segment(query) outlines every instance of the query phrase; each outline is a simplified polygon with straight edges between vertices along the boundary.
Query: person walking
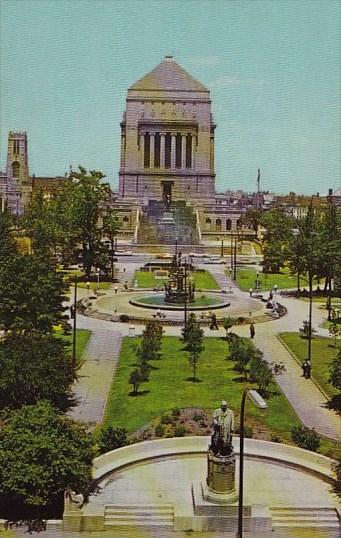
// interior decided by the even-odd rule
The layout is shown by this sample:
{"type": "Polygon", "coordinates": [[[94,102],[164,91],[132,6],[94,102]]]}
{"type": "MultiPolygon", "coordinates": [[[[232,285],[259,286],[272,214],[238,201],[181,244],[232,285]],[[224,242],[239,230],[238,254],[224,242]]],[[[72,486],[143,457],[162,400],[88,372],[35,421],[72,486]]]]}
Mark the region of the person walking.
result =
{"type": "Polygon", "coordinates": [[[250,330],[250,338],[253,339],[255,335],[255,327],[253,322],[251,322],[249,330],[250,330]]]}
{"type": "Polygon", "coordinates": [[[212,312],[210,326],[210,330],[219,330],[219,327],[218,327],[216,315],[213,313],[212,312]]]}

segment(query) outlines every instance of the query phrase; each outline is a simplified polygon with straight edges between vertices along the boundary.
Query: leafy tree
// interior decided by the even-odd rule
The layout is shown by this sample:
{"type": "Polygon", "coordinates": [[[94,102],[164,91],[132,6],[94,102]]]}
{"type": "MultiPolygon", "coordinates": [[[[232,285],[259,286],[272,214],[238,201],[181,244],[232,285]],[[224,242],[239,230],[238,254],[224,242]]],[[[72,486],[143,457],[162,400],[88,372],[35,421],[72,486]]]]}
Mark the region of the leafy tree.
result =
{"type": "Polygon", "coordinates": [[[143,381],[147,381],[149,379],[146,379],[146,375],[142,373],[140,368],[135,368],[131,373],[129,378],[129,382],[133,387],[133,394],[136,395],[138,394],[138,390],[140,386],[143,381]]]}
{"type": "Polygon", "coordinates": [[[341,391],[341,350],[340,350],[337,355],[331,362],[329,370],[330,374],[329,381],[332,385],[332,386],[341,391]]]}
{"type": "Polygon", "coordinates": [[[257,235],[259,227],[261,224],[263,220],[263,212],[259,209],[254,209],[252,208],[247,210],[245,214],[243,216],[243,222],[249,226],[255,231],[256,235],[257,235]]]}
{"type": "Polygon", "coordinates": [[[337,462],[335,465],[334,469],[336,474],[336,481],[335,481],[333,486],[333,490],[336,495],[341,498],[341,452],[339,452],[337,462]]]}
{"type": "Polygon", "coordinates": [[[24,406],[18,410],[9,412],[4,418],[0,432],[0,504],[2,508],[2,517],[13,519],[27,517],[61,517],[63,506],[63,498],[65,490],[70,490],[87,495],[90,487],[92,462],[94,451],[92,438],[83,425],[56,411],[49,403],[42,401],[35,405],[24,406]]]}
{"type": "Polygon", "coordinates": [[[333,320],[329,328],[329,335],[332,337],[334,337],[334,347],[337,347],[337,338],[340,337],[341,337],[341,323],[336,320],[333,320]]]}
{"type": "Polygon", "coordinates": [[[3,266],[9,258],[17,254],[17,249],[16,244],[14,239],[13,230],[14,223],[13,222],[13,218],[7,208],[2,212],[0,210],[0,271],[3,266]]]}
{"type": "Polygon", "coordinates": [[[67,317],[64,313],[67,308],[62,305],[66,298],[66,286],[61,274],[57,273],[50,259],[32,255],[22,255],[18,254],[9,258],[5,264],[1,263],[0,276],[0,323],[5,331],[9,330],[29,334],[34,332],[47,333],[52,331],[54,325],[62,324],[65,328],[67,325],[67,317]]]}
{"type": "Polygon", "coordinates": [[[189,362],[192,367],[193,371],[193,376],[192,380],[197,381],[196,375],[198,362],[201,354],[203,350],[203,343],[204,331],[200,327],[199,323],[196,321],[196,317],[194,313],[191,313],[182,331],[183,336],[183,340],[185,343],[185,349],[189,354],[189,362]]]}
{"type": "Polygon", "coordinates": [[[80,255],[86,276],[89,280],[93,266],[106,271],[109,259],[108,250],[101,242],[102,234],[102,221],[104,208],[110,203],[111,192],[109,185],[102,183],[102,179],[105,177],[101,172],[93,170],[88,172],[86,169],[80,166],[78,172],[73,172],[71,175],[72,184],[70,188],[70,195],[72,199],[73,221],[74,225],[78,231],[78,239],[81,246],[80,255]]]}
{"type": "Polygon", "coordinates": [[[243,374],[246,380],[248,373],[248,365],[252,357],[254,357],[258,352],[252,342],[245,338],[236,337],[230,340],[229,343],[229,354],[230,358],[236,362],[235,369],[243,374]]]}
{"type": "Polygon", "coordinates": [[[99,443],[100,454],[105,453],[118,448],[125,446],[129,444],[128,433],[125,428],[115,428],[112,426],[107,426],[106,428],[102,428],[100,432],[99,439],[99,443]]]}
{"type": "Polygon", "coordinates": [[[310,429],[302,425],[300,426],[296,426],[292,428],[291,433],[292,439],[299,447],[315,452],[320,448],[321,439],[314,429],[310,429]]]}
{"type": "Polygon", "coordinates": [[[281,268],[286,262],[288,249],[292,235],[293,219],[289,217],[281,209],[275,209],[265,214],[263,219],[263,223],[266,228],[266,231],[263,238],[263,272],[279,272],[281,268]]]}
{"type": "Polygon", "coordinates": [[[234,324],[234,320],[229,316],[227,318],[223,318],[223,326],[226,332],[226,339],[228,339],[229,329],[231,329],[232,328],[234,324]]]}
{"type": "Polygon", "coordinates": [[[269,364],[267,361],[262,358],[262,354],[258,349],[256,354],[251,358],[249,366],[249,381],[257,383],[258,392],[265,397],[269,386],[273,380],[275,375],[281,374],[286,369],[282,363],[273,363],[269,364]]]}
{"type": "Polygon", "coordinates": [[[71,386],[76,378],[76,371],[71,356],[66,351],[66,346],[63,340],[52,335],[8,333],[0,342],[0,408],[8,407],[17,408],[26,404],[35,404],[41,399],[49,400],[56,408],[64,411],[74,404],[71,390],[71,386]]]}
{"type": "Polygon", "coordinates": [[[143,331],[140,346],[137,352],[141,364],[145,363],[150,360],[157,360],[161,358],[161,351],[163,331],[162,325],[159,320],[148,320],[146,324],[145,330],[143,331]]]}

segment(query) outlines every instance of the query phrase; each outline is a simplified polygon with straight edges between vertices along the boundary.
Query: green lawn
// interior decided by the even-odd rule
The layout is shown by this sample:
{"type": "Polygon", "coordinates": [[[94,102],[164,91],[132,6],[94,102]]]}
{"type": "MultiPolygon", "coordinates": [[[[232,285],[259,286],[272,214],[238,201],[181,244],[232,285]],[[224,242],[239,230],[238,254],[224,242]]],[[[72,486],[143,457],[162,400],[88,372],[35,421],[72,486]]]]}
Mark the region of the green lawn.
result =
{"type": "MultiPolygon", "coordinates": [[[[274,285],[278,285],[278,290],[293,288],[297,286],[297,275],[290,275],[289,270],[282,270],[282,273],[267,273],[259,272],[259,292],[273,289],[274,285]]],[[[250,288],[255,289],[256,287],[256,269],[250,268],[237,268],[237,284],[240,289],[244,291],[249,291],[250,288]]],[[[307,285],[307,280],[301,276],[300,279],[300,286],[303,287],[307,285]]]]}
{"type": "MultiPolygon", "coordinates": [[[[226,399],[238,418],[244,383],[234,380],[241,375],[233,370],[234,362],[227,360],[227,343],[221,338],[206,338],[204,351],[198,365],[197,375],[201,380],[200,384],[187,380],[193,374],[186,354],[182,349],[183,345],[177,337],[163,337],[163,359],[152,364],[157,368],[152,370],[149,382],[142,384],[139,390],[142,393],[135,397],[130,395],[132,388],[128,383],[128,378],[135,364],[135,356],[134,352],[138,339],[127,337],[123,339],[118,367],[112,384],[105,415],[105,425],[112,424],[118,427],[125,427],[131,432],[148,423],[154,418],[175,408],[193,407],[212,409],[216,408],[221,400],[226,399]]],[[[269,408],[265,413],[254,407],[250,401],[247,407],[247,417],[262,424],[285,440],[290,440],[290,428],[301,423],[289,403],[276,385],[277,394],[268,400],[269,408]]]]}
{"type": "MultiPolygon", "coordinates": [[[[189,277],[193,279],[197,290],[198,289],[220,289],[215,279],[212,274],[207,271],[201,272],[194,272],[190,273],[189,277]]],[[[133,279],[137,281],[138,287],[143,288],[148,288],[161,287],[167,279],[155,279],[153,272],[145,271],[136,271],[133,279]]]]}
{"type": "MultiPolygon", "coordinates": [[[[321,386],[328,396],[332,397],[339,392],[328,383],[329,373],[329,365],[331,361],[336,355],[338,350],[333,347],[329,347],[333,344],[333,340],[325,337],[314,337],[312,341],[312,357],[311,361],[312,365],[312,375],[317,383],[321,386]]],[[[301,363],[307,358],[308,345],[308,341],[304,339],[297,333],[281,333],[280,337],[290,349],[301,363]]]]}
{"type": "MultiPolygon", "coordinates": [[[[112,282],[100,282],[99,284],[99,288],[102,290],[107,290],[112,286],[112,282]]],[[[90,282],[90,288],[93,292],[94,291],[98,289],[98,283],[96,282],[90,282]]],[[[81,288],[87,288],[87,282],[78,282],[78,287],[81,288]]]]}
{"type": "MultiPolygon", "coordinates": [[[[84,329],[76,329],[76,358],[81,359],[84,350],[86,346],[91,335],[91,331],[84,329]]],[[[63,335],[60,330],[56,331],[57,336],[63,338],[70,346],[70,353],[72,349],[72,344],[73,338],[72,333],[67,335],[63,335]]]]}

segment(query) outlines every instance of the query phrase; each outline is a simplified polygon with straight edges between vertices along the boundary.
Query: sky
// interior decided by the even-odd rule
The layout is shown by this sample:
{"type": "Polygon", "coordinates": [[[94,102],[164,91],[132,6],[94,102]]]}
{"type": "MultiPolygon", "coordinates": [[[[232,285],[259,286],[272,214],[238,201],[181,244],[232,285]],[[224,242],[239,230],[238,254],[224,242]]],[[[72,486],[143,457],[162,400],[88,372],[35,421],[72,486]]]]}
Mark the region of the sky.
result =
{"type": "Polygon", "coordinates": [[[0,168],[5,169],[8,130],[28,132],[30,174],[38,175],[64,175],[70,164],[103,171],[113,186],[117,186],[120,148],[120,123],[124,109],[127,88],[162,61],[165,55],[173,55],[176,61],[210,89],[216,128],[216,190],[239,189],[256,190],[257,169],[261,168],[261,189],[279,192],[326,193],[329,188],[340,189],[340,4],[337,0],[2,0],[0,6],[0,121],[1,125],[0,168]]]}

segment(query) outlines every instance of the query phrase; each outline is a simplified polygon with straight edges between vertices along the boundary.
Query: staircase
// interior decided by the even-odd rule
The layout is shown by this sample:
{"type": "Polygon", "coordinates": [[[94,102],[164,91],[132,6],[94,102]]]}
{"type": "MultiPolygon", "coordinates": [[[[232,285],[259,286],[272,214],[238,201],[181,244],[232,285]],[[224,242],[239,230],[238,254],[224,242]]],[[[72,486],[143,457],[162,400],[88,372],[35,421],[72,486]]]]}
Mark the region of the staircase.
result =
{"type": "Polygon", "coordinates": [[[104,524],[105,529],[110,529],[114,527],[146,527],[150,528],[154,527],[161,528],[173,529],[174,519],[174,512],[173,505],[169,504],[141,504],[129,505],[116,503],[115,505],[109,505],[105,507],[104,524]]]}
{"type": "Polygon", "coordinates": [[[327,507],[271,507],[272,521],[274,530],[287,528],[294,529],[318,529],[322,531],[333,530],[336,532],[335,536],[339,535],[341,528],[337,510],[335,508],[327,507]]]}
{"type": "Polygon", "coordinates": [[[186,206],[186,202],[178,201],[172,202],[168,208],[163,201],[150,200],[148,206],[140,218],[140,224],[138,232],[138,244],[174,244],[177,238],[179,244],[190,244],[194,245],[199,243],[199,236],[196,221],[196,216],[191,207],[186,206]],[[162,224],[162,218],[165,213],[171,213],[174,220],[174,224],[162,224]]]}

